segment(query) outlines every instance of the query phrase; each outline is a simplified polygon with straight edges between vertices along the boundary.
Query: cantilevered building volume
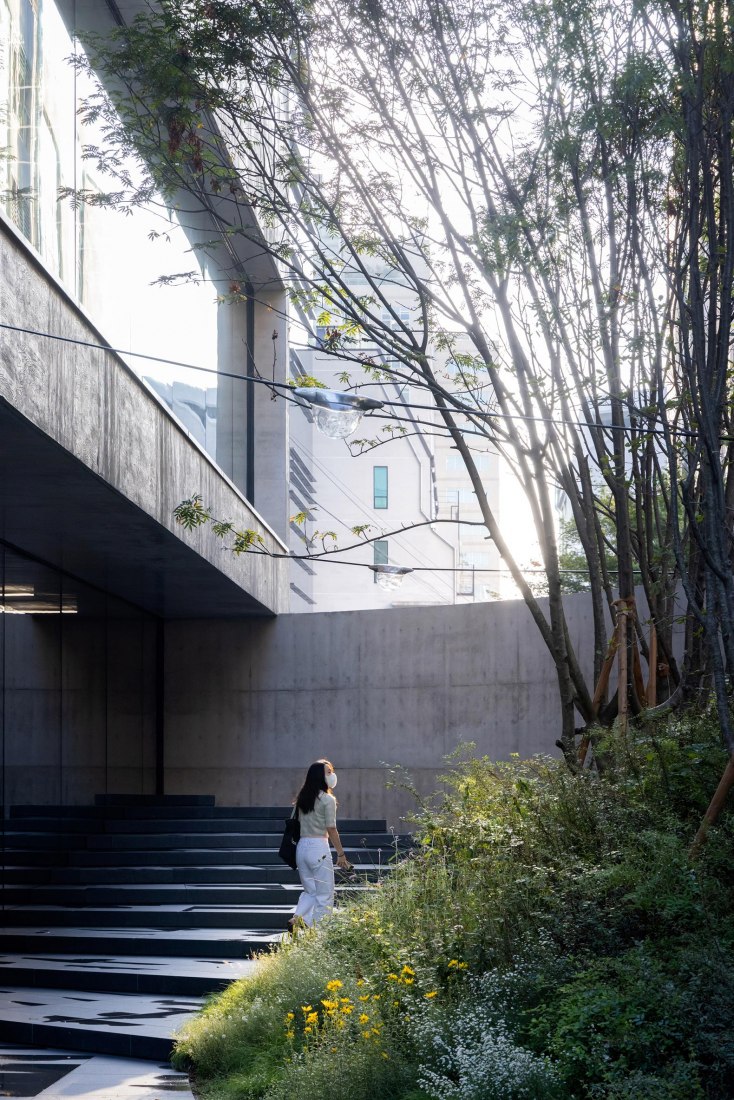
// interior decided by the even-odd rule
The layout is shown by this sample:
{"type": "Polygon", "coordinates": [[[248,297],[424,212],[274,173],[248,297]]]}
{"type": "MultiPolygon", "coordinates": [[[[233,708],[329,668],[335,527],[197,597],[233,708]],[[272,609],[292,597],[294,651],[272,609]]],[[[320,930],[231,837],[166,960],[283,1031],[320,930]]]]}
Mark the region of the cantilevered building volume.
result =
{"type": "Polygon", "coordinates": [[[82,803],[105,791],[150,793],[164,789],[162,676],[165,663],[163,623],[176,619],[269,617],[286,607],[287,578],[281,558],[229,554],[207,529],[189,533],[176,525],[172,512],[179,501],[198,492],[217,515],[261,533],[264,548],[283,553],[288,517],[285,404],[248,381],[264,353],[270,369],[274,325],[286,347],[282,283],[270,258],[236,251],[238,245],[191,252],[192,245],[215,234],[212,224],[185,225],[172,210],[153,206],[127,217],[93,206],[58,201],[59,188],[72,187],[94,193],[110,186],[82,155],[82,146],[97,137],[83,129],[76,110],[87,89],[69,62],[79,31],[110,28],[141,5],[63,0],[8,0],[0,5],[0,351],[0,576],[4,801],[82,803]],[[248,291],[245,301],[219,301],[234,271],[248,291]],[[187,271],[183,286],[152,285],[158,277],[187,271]]]}

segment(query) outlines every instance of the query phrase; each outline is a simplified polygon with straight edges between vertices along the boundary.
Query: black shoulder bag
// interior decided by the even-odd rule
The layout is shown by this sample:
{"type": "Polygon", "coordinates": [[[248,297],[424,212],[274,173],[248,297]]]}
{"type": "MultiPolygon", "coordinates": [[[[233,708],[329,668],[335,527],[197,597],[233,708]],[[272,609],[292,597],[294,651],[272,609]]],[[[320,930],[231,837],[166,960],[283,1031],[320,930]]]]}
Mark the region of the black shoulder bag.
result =
{"type": "Polygon", "coordinates": [[[297,806],[294,806],[293,812],[290,818],[286,819],[285,826],[279,850],[279,857],[289,866],[294,870],[297,868],[296,857],[296,850],[297,844],[300,838],[301,827],[297,815],[297,806]]]}

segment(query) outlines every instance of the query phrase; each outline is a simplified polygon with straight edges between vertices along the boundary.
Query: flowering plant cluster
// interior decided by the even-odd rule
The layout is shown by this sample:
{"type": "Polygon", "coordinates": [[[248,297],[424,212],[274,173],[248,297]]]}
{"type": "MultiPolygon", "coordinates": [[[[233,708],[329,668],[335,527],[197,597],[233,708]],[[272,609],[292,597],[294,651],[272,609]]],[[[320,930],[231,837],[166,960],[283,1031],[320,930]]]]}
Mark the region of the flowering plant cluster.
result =
{"type": "Polygon", "coordinates": [[[471,984],[462,1006],[458,1011],[440,1015],[429,1011],[417,1016],[412,1025],[417,1045],[422,1054],[418,1077],[419,1084],[433,1100],[552,1100],[560,1095],[560,1079],[551,1061],[524,1048],[515,1042],[505,1021],[498,1014],[496,1005],[486,999],[481,982],[471,984]]]}

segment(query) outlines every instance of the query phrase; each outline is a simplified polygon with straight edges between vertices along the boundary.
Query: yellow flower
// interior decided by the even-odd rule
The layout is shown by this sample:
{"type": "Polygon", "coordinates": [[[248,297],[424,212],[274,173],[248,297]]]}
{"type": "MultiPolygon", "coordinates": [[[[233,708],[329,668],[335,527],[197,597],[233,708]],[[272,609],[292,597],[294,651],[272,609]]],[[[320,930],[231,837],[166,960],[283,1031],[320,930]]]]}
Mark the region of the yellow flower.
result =
{"type": "Polygon", "coordinates": [[[436,990],[428,992],[424,995],[426,999],[430,999],[434,998],[438,995],[436,990]]]}
{"type": "Polygon", "coordinates": [[[340,1000],[342,1004],[347,1004],[351,1003],[351,999],[348,997],[341,997],[340,1000]]]}
{"type": "Polygon", "coordinates": [[[359,1023],[362,1025],[366,1024],[369,1020],[369,1015],[362,1013],[359,1017],[359,1023]]]}
{"type": "Polygon", "coordinates": [[[356,983],[358,987],[364,986],[365,982],[366,981],[362,978],[358,978],[356,983]]]}
{"type": "Polygon", "coordinates": [[[398,981],[399,979],[397,974],[393,973],[389,973],[386,978],[390,981],[398,981]]]}
{"type": "Polygon", "coordinates": [[[338,979],[333,979],[326,984],[326,990],[332,993],[343,987],[343,983],[338,979]]]}
{"type": "Polygon", "coordinates": [[[414,978],[410,977],[404,977],[402,980],[404,984],[408,985],[412,985],[414,982],[414,978]]]}
{"type": "Polygon", "coordinates": [[[342,1013],[347,1015],[353,1013],[353,1006],[349,1004],[347,1005],[342,1005],[341,1009],[342,1013]]]}
{"type": "Polygon", "coordinates": [[[383,1051],[381,1053],[382,1058],[386,1060],[389,1060],[389,1056],[387,1052],[383,1051]]]}
{"type": "Polygon", "coordinates": [[[373,1035],[375,1036],[379,1036],[380,1034],[380,1028],[374,1027],[371,1030],[373,1035]]]}
{"type": "Polygon", "coordinates": [[[285,1017],[286,1022],[291,1022],[294,1018],[294,1013],[292,1012],[288,1012],[285,1017]]]}
{"type": "Polygon", "coordinates": [[[345,1026],[345,1022],[343,1019],[339,1018],[336,1021],[336,1027],[342,1030],[345,1026]]]}
{"type": "Polygon", "coordinates": [[[457,969],[464,970],[468,969],[468,963],[464,962],[460,962],[457,969]]]}
{"type": "Polygon", "coordinates": [[[362,995],[358,998],[360,1002],[366,1002],[370,1000],[370,995],[368,994],[366,995],[362,995]]]}
{"type": "Polygon", "coordinates": [[[398,1008],[400,1006],[400,1002],[398,1000],[394,1000],[393,1002],[393,1006],[394,1008],[398,1008]]]}
{"type": "Polygon", "coordinates": [[[315,1011],[308,1014],[306,1018],[306,1023],[310,1024],[314,1024],[318,1022],[318,1012],[315,1011]]]}
{"type": "Polygon", "coordinates": [[[411,967],[406,964],[402,969],[402,974],[404,975],[415,976],[415,971],[411,967]]]}
{"type": "Polygon", "coordinates": [[[448,968],[457,968],[459,964],[457,959],[451,959],[448,964],[448,968]]]}
{"type": "Polygon", "coordinates": [[[368,1039],[372,1036],[369,1030],[365,1031],[363,1031],[362,1034],[363,1038],[368,1039]]]}
{"type": "Polygon", "coordinates": [[[376,1001],[380,1000],[381,996],[381,994],[374,994],[372,997],[373,1002],[374,1001],[376,1001]]]}
{"type": "Polygon", "coordinates": [[[331,1000],[325,999],[320,1002],[327,1010],[333,1010],[337,1008],[339,1002],[336,1000],[331,1000]]]}
{"type": "Polygon", "coordinates": [[[310,1034],[312,1032],[312,1028],[310,1026],[306,1026],[304,1029],[304,1033],[306,1034],[310,1034]]]}
{"type": "Polygon", "coordinates": [[[295,1034],[293,1030],[288,1030],[286,1033],[286,1037],[288,1040],[292,1040],[295,1038],[295,1034]]]}
{"type": "Polygon", "coordinates": [[[313,1011],[312,1006],[311,1005],[307,1005],[305,1006],[301,1006],[301,1010],[304,1014],[305,1015],[312,1011],[313,1011]]]}

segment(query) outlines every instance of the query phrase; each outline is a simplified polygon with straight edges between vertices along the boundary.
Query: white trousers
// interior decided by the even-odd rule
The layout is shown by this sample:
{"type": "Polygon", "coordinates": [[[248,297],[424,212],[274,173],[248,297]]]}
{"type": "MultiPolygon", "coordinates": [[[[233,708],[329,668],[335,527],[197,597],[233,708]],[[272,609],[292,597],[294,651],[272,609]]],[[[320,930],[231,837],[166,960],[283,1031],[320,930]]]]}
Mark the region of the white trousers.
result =
{"type": "Polygon", "coordinates": [[[296,852],[297,867],[303,888],[302,893],[295,910],[295,916],[301,917],[308,926],[315,924],[324,916],[332,911],[334,900],[334,870],[328,838],[307,837],[299,840],[296,852]]]}

